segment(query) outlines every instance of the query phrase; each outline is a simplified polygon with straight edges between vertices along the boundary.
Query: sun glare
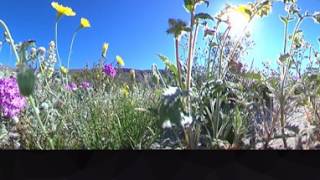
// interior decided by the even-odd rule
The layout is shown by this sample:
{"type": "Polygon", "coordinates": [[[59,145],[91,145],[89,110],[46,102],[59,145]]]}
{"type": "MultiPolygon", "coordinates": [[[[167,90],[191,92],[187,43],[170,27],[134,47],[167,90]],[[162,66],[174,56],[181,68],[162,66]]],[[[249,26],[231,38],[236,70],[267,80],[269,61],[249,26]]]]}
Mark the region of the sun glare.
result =
{"type": "MultiPolygon", "coordinates": [[[[231,28],[230,33],[232,34],[230,35],[236,36],[242,33],[246,26],[249,22],[248,18],[241,13],[236,11],[230,11],[228,15],[229,17],[229,21],[231,28]]],[[[250,26],[248,26],[247,29],[247,31],[250,31],[250,26]]]]}

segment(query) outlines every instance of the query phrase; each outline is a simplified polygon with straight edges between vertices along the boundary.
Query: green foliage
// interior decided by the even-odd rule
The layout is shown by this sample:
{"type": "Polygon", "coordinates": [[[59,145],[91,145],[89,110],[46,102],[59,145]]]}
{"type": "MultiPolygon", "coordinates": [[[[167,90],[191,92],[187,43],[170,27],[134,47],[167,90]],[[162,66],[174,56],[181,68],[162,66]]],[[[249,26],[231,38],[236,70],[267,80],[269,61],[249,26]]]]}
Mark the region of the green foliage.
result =
{"type": "Polygon", "coordinates": [[[205,3],[208,8],[209,4],[209,1],[207,0],[184,0],[184,6],[186,10],[190,13],[194,12],[197,5],[204,3],[205,3]]]}

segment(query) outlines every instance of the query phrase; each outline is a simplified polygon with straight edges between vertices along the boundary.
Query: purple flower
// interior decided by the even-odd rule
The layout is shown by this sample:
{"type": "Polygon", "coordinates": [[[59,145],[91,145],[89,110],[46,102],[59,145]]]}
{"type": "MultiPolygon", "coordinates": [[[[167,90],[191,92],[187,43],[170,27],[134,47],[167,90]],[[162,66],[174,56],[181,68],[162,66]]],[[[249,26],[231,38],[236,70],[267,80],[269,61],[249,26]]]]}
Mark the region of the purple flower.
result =
{"type": "Polygon", "coordinates": [[[107,76],[111,76],[113,78],[116,76],[117,72],[115,68],[110,64],[109,65],[105,65],[103,70],[104,72],[107,76]]]}
{"type": "Polygon", "coordinates": [[[76,91],[78,89],[77,85],[73,82],[71,83],[70,83],[64,87],[69,91],[76,91]]]}
{"type": "Polygon", "coordinates": [[[0,79],[0,116],[2,116],[6,118],[12,118],[17,116],[24,109],[26,105],[26,101],[24,97],[20,95],[19,89],[16,78],[12,77],[8,77],[10,78],[4,78],[0,79]]]}
{"type": "Polygon", "coordinates": [[[299,75],[295,75],[294,77],[293,75],[293,80],[295,81],[299,81],[300,79],[299,75]]]}
{"type": "Polygon", "coordinates": [[[90,82],[86,81],[83,81],[80,85],[79,87],[83,89],[87,89],[91,87],[91,86],[90,82]]]}

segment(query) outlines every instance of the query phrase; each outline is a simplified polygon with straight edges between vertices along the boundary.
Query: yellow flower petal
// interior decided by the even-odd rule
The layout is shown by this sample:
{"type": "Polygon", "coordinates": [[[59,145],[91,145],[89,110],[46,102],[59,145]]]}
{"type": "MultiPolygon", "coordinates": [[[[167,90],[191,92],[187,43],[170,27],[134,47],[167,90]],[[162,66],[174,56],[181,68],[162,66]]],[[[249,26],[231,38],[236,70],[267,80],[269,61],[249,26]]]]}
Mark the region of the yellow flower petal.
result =
{"type": "Polygon", "coordinates": [[[81,28],[87,28],[91,27],[91,25],[88,19],[84,18],[81,18],[80,24],[81,26],[81,28]]]}
{"type": "Polygon", "coordinates": [[[70,7],[66,7],[57,3],[58,2],[52,2],[51,5],[57,12],[58,14],[58,16],[63,16],[61,15],[70,16],[75,16],[76,14],[70,7]]]}
{"type": "Polygon", "coordinates": [[[63,66],[61,66],[60,70],[62,74],[67,75],[68,73],[68,69],[63,66]]]}
{"type": "Polygon", "coordinates": [[[107,52],[109,47],[109,44],[108,43],[104,43],[102,49],[102,56],[105,57],[106,57],[107,52]]]}
{"type": "Polygon", "coordinates": [[[117,62],[120,66],[124,66],[125,64],[122,58],[123,57],[117,56],[116,57],[117,62]]]}

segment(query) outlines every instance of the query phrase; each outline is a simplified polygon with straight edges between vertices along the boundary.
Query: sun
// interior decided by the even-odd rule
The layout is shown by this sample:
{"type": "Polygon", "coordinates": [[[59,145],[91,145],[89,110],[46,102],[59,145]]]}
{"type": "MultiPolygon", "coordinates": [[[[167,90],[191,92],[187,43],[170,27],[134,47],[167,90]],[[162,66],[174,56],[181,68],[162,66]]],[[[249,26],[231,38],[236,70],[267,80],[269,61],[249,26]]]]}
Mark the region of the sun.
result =
{"type": "Polygon", "coordinates": [[[228,17],[230,29],[230,34],[233,36],[237,36],[241,34],[244,30],[249,31],[250,31],[251,27],[249,23],[249,18],[242,13],[238,11],[234,10],[232,10],[228,12],[228,17]]]}

